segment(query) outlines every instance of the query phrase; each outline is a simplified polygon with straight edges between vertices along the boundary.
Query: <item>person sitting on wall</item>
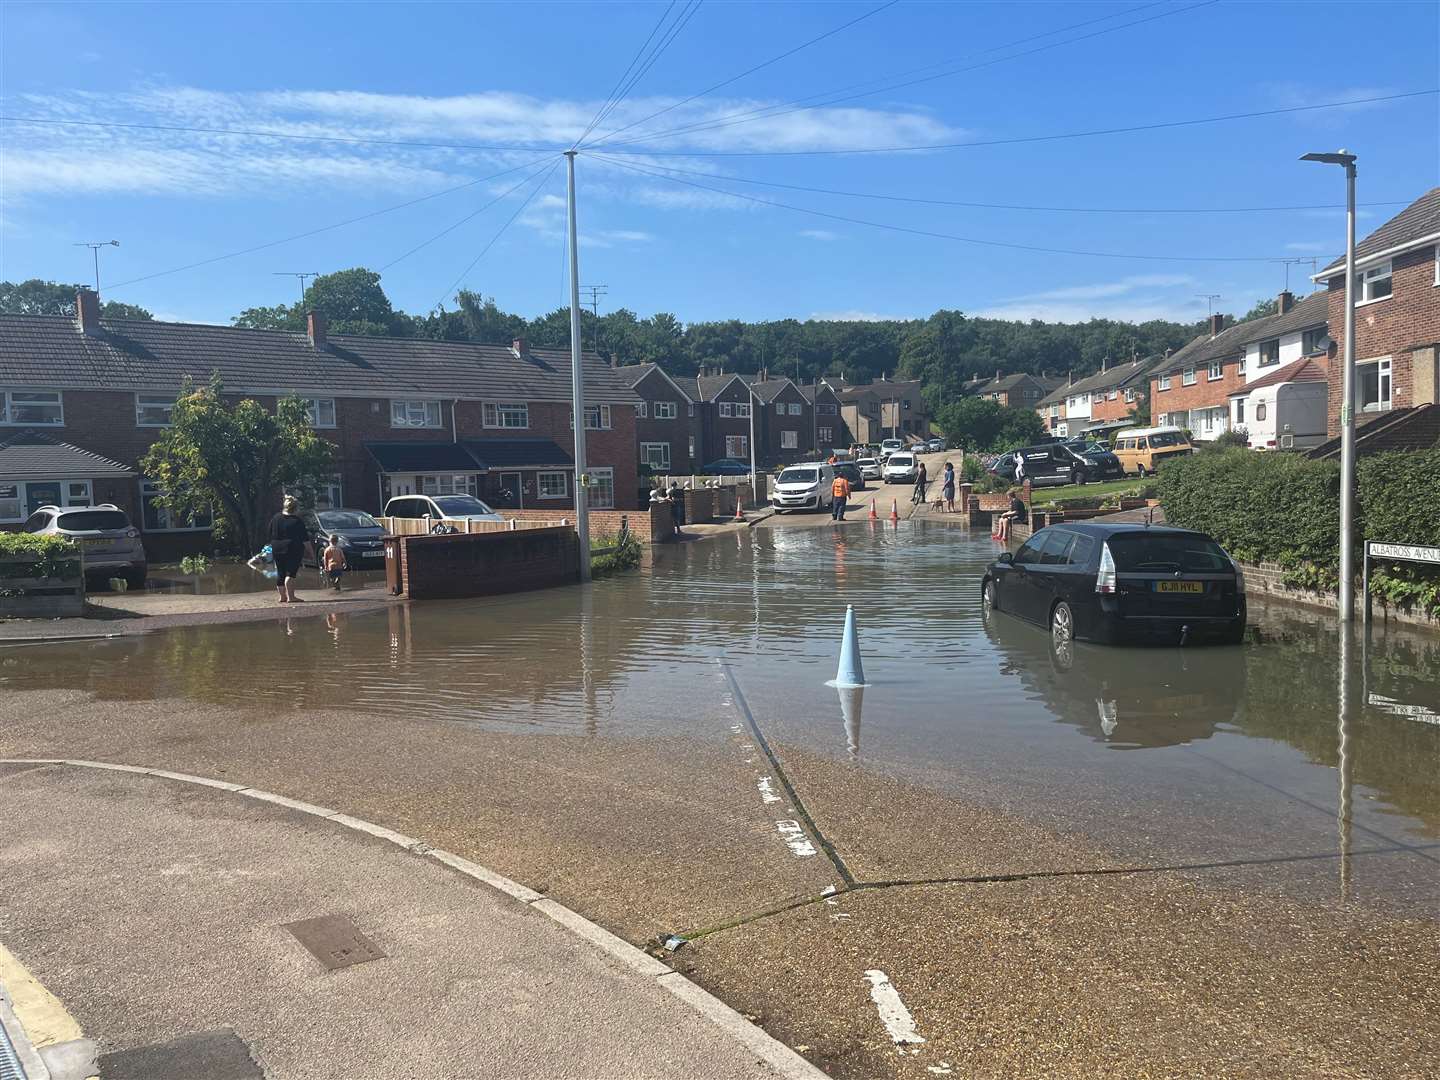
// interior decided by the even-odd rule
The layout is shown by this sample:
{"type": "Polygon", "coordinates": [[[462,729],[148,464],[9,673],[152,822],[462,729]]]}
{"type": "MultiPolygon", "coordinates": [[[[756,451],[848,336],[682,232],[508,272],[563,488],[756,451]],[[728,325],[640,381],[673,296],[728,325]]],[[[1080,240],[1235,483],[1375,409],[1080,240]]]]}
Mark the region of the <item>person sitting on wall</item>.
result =
{"type": "Polygon", "coordinates": [[[1028,520],[1028,513],[1026,505],[1021,497],[1021,488],[1010,488],[1010,509],[999,515],[993,536],[997,539],[1008,540],[1010,536],[1010,527],[1012,523],[1017,522],[1023,524],[1028,520]]]}

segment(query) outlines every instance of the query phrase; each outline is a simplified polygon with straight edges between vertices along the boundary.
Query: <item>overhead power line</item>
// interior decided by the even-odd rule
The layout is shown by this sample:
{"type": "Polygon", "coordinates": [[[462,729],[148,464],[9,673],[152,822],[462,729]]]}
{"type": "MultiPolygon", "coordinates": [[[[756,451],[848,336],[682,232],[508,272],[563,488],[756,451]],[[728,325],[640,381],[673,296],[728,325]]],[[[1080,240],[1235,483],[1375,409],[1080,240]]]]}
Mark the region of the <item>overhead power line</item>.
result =
{"type": "Polygon", "coordinates": [[[617,135],[649,121],[657,117],[712,93],[776,63],[876,15],[896,4],[900,0],[887,0],[887,2],[865,13],[722,81],[608,133],[596,141],[593,146],[604,145],[617,135]]]}
{"type": "MultiPolygon", "coordinates": [[[[649,163],[649,167],[669,173],[811,193],[905,203],[952,207],[1065,213],[1110,214],[1178,214],[1245,213],[1326,210],[1344,210],[1346,206],[1323,204],[1276,206],[1164,208],[1144,207],[1129,208],[1056,206],[992,203],[919,197],[882,193],[853,191],[784,183],[730,175],[720,175],[672,166],[649,163]]],[[[1409,205],[1410,199],[1356,204],[1368,207],[1409,205]]],[[[591,156],[602,161],[607,160],[603,154],[592,152],[591,156]]]]}
{"type": "Polygon", "coordinates": [[[763,199],[683,179],[625,161],[610,160],[616,167],[667,180],[673,183],[706,190],[763,206],[787,210],[816,217],[890,231],[987,247],[1041,253],[1112,259],[1172,262],[1256,263],[1276,262],[1276,258],[1267,256],[1195,256],[1123,253],[1047,247],[984,239],[852,217],[806,207],[763,199]]]}
{"type": "MultiPolygon", "coordinates": [[[[962,74],[1100,36],[1159,19],[1181,14],[1218,2],[1218,0],[1205,0],[1188,8],[1174,9],[1063,41],[1055,42],[981,63],[898,82],[890,80],[903,79],[955,61],[949,61],[920,67],[783,103],[696,122],[660,132],[642,133],[634,139],[608,144],[613,147],[639,145],[663,138],[699,133],[830,106],[962,74]],[[876,88],[853,93],[846,92],[867,86],[876,88]]],[[[980,56],[1157,7],[1159,3],[1150,3],[1124,12],[1084,21],[989,48],[970,55],[980,56]]]]}
{"type": "Polygon", "coordinates": [[[606,153],[645,157],[751,157],[823,156],[948,151],[1064,140],[1098,136],[1188,127],[1239,120],[1300,113],[1412,98],[1440,93],[1440,89],[1427,89],[1333,102],[1236,113],[1212,117],[1095,129],[1066,133],[964,142],[906,146],[800,150],[709,151],[697,150],[675,151],[632,150],[606,147],[606,153]]]}
{"type": "Polygon", "coordinates": [[[586,128],[572,145],[572,149],[580,143],[593,130],[603,117],[633,69],[675,6],[676,0],[671,0],[629,63],[586,128]]]}
{"type": "Polygon", "coordinates": [[[261,251],[375,218],[484,183],[524,169],[548,159],[550,154],[542,158],[448,188],[358,216],[257,245],[200,260],[166,270],[144,275],[108,287],[111,292],[119,288],[190,270],[261,251]]]}

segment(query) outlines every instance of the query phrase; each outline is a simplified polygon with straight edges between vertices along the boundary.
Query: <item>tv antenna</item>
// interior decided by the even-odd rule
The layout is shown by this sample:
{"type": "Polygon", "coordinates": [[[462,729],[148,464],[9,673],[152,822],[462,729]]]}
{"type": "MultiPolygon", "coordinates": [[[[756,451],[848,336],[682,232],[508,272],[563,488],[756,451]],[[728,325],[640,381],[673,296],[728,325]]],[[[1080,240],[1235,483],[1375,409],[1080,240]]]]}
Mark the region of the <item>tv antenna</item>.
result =
{"type": "Polygon", "coordinates": [[[299,279],[300,295],[300,308],[303,310],[305,302],[305,283],[307,278],[315,278],[319,276],[318,272],[274,272],[271,276],[292,276],[299,279]]]}
{"type": "Polygon", "coordinates": [[[1222,298],[1222,294],[1194,294],[1199,298],[1204,298],[1207,302],[1207,314],[1213,316],[1216,302],[1222,298]]]}
{"type": "Polygon", "coordinates": [[[94,257],[95,291],[98,297],[100,291],[100,278],[98,256],[100,248],[107,246],[119,247],[119,240],[112,240],[100,242],[79,242],[72,245],[90,248],[94,257]]]}

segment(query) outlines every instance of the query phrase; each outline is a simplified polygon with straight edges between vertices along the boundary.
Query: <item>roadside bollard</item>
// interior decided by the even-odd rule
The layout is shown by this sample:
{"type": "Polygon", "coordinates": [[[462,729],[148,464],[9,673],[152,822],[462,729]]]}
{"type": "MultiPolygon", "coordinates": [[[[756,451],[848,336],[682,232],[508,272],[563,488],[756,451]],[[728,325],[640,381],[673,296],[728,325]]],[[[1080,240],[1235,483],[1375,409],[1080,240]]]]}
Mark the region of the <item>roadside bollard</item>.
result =
{"type": "Polygon", "coordinates": [[[865,681],[859,648],[853,606],[847,605],[841,651],[834,685],[838,687],[852,687],[865,685],[865,681]]]}

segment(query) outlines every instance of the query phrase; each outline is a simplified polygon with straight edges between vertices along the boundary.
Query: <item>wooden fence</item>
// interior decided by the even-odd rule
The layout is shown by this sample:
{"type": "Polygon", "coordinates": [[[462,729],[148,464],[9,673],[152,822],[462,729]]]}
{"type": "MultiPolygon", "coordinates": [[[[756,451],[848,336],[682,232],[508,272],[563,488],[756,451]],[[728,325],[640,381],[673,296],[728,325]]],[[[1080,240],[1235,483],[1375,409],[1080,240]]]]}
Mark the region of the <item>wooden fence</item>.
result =
{"type": "Polygon", "coordinates": [[[405,536],[431,534],[441,525],[461,534],[479,534],[554,527],[560,524],[573,524],[573,519],[523,519],[517,518],[499,522],[444,518],[440,519],[420,518],[379,517],[378,521],[390,535],[405,536]]]}

